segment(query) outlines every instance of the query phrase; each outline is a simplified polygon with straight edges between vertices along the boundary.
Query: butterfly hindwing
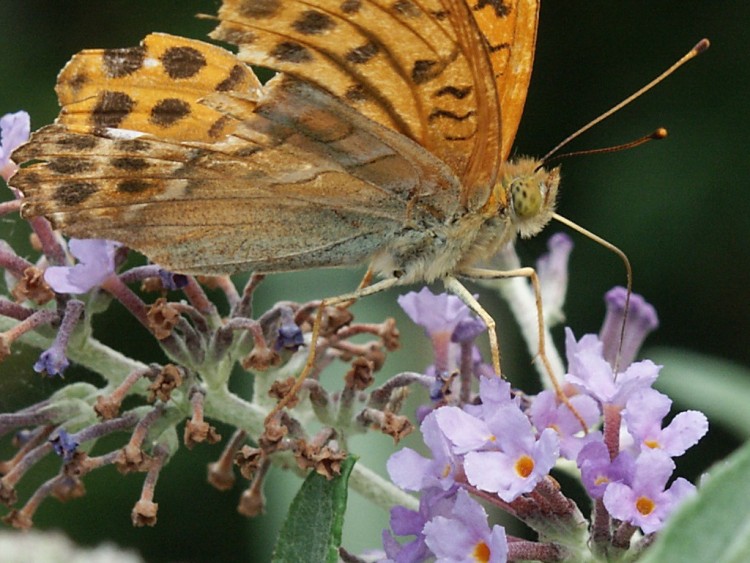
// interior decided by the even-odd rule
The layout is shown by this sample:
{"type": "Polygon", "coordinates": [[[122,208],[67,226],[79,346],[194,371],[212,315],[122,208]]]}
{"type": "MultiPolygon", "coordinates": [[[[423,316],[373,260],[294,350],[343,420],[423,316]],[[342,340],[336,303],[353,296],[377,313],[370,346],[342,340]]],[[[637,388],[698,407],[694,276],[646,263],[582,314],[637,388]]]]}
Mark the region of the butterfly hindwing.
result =
{"type": "Polygon", "coordinates": [[[369,257],[401,228],[407,217],[419,222],[421,215],[456,205],[459,186],[447,166],[413,142],[365,118],[322,91],[292,79],[279,77],[264,88],[258,104],[228,93],[213,93],[205,102],[238,123],[233,134],[213,143],[177,141],[146,135],[119,139],[117,129],[99,135],[75,133],[58,124],[41,130],[16,154],[22,160],[45,159],[21,172],[14,184],[25,193],[24,214],[45,216],[70,236],[115,239],[139,250],[167,268],[183,272],[221,272],[254,269],[268,271],[351,264],[369,257]]]}

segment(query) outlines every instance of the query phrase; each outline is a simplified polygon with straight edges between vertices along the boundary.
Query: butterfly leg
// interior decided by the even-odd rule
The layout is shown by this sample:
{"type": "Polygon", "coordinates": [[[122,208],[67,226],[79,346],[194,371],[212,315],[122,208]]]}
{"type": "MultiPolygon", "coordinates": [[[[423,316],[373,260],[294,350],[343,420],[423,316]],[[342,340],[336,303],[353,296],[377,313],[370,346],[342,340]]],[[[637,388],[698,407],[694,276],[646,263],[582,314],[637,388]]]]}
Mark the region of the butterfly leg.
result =
{"type": "MultiPolygon", "coordinates": [[[[360,282],[355,293],[362,290],[370,285],[374,276],[374,273],[372,269],[368,267],[368,269],[360,282]]],[[[356,299],[351,299],[338,304],[342,308],[347,308],[353,305],[356,301],[356,299]]]]}
{"type": "MultiPolygon", "coordinates": [[[[538,348],[537,356],[541,361],[559,400],[568,407],[586,432],[587,426],[584,420],[572,405],[563,391],[558,378],[553,369],[546,352],[546,343],[541,288],[538,276],[535,270],[529,266],[507,270],[492,270],[480,268],[466,268],[459,273],[468,278],[488,280],[524,277],[530,280],[534,294],[537,316],[538,348]]],[[[495,331],[495,322],[463,285],[454,278],[446,278],[446,288],[464,301],[488,326],[493,362],[497,359],[498,363],[495,367],[496,372],[500,375],[499,364],[500,353],[498,340],[495,331]]]]}
{"type": "Polygon", "coordinates": [[[446,290],[455,295],[469,307],[476,315],[480,317],[487,327],[490,343],[493,369],[498,376],[502,376],[500,364],[500,351],[499,342],[497,338],[495,321],[492,317],[481,305],[458,279],[449,276],[443,280],[446,290]]]}
{"type": "Polygon", "coordinates": [[[314,368],[317,354],[317,343],[323,318],[323,313],[327,307],[346,303],[347,307],[359,299],[388,289],[398,284],[398,278],[387,278],[370,285],[363,285],[370,281],[371,275],[366,274],[358,289],[349,293],[324,299],[320,302],[313,325],[309,352],[304,366],[293,386],[268,414],[265,421],[269,421],[295,397],[302,387],[305,380],[314,368]]]}
{"type": "MultiPolygon", "coordinates": [[[[559,385],[553,369],[547,358],[546,351],[545,329],[543,313],[542,299],[540,283],[535,270],[530,267],[524,267],[507,270],[492,270],[481,268],[468,268],[461,271],[461,275],[467,278],[489,280],[514,278],[523,277],[528,278],[531,283],[534,294],[537,314],[538,355],[542,362],[555,390],[559,392],[559,385]]],[[[464,287],[464,291],[468,292],[464,287]]]]}

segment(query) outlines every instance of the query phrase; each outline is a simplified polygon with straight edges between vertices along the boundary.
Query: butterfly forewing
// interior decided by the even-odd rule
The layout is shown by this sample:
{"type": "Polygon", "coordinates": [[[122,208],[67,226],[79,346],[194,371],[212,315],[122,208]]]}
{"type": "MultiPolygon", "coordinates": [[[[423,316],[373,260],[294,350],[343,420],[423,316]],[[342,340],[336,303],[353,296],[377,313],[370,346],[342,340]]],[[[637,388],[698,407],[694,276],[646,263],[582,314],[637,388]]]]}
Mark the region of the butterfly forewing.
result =
{"type": "Polygon", "coordinates": [[[483,37],[489,57],[497,87],[498,102],[501,109],[502,143],[500,156],[503,161],[508,159],[523,111],[532,71],[538,21],[539,4],[538,0],[518,0],[510,2],[474,0],[471,11],[483,37]]]}
{"type": "Polygon", "coordinates": [[[260,84],[252,71],[226,50],[201,42],[164,34],[151,34],[137,48],[85,50],[75,55],[59,75],[56,89],[62,110],[58,121],[72,131],[97,132],[109,127],[155,134],[164,139],[213,141],[219,139],[232,131],[233,124],[218,112],[198,102],[200,98],[213,91],[232,91],[252,96],[258,96],[260,84]]]}
{"type": "Polygon", "coordinates": [[[227,0],[218,13],[222,24],[211,34],[215,38],[239,44],[241,58],[247,62],[278,70],[324,88],[363,114],[413,139],[448,164],[462,179],[475,146],[486,143],[481,137],[484,133],[478,125],[478,85],[454,22],[457,16],[465,20],[469,17],[465,6],[459,2],[417,1],[271,1],[227,0]]]}

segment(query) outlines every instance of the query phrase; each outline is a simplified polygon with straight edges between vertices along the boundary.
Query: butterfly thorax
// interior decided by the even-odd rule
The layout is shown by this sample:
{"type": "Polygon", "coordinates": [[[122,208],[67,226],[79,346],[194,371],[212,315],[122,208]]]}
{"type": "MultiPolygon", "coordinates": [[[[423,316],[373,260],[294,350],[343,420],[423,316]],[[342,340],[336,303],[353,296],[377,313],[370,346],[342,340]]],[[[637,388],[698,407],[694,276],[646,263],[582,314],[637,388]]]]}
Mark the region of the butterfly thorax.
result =
{"type": "Polygon", "coordinates": [[[403,283],[431,282],[449,275],[459,275],[461,271],[491,256],[518,236],[528,238],[538,233],[552,218],[559,181],[559,167],[549,171],[540,166],[539,161],[528,158],[522,158],[505,164],[501,170],[496,184],[482,209],[461,212],[444,220],[425,221],[416,228],[406,226],[392,237],[388,245],[376,254],[371,265],[376,272],[386,276],[398,276],[403,283]]]}

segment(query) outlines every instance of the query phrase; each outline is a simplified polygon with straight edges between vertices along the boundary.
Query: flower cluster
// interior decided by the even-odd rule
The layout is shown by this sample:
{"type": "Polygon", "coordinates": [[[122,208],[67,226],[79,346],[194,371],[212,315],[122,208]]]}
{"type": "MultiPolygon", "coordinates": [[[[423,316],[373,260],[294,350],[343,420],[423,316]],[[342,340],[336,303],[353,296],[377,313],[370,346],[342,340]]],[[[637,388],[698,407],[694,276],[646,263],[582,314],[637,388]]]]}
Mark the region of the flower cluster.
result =
{"type": "MultiPolygon", "coordinates": [[[[681,412],[665,425],[672,401],[651,387],[661,368],[649,360],[635,361],[639,346],[658,322],[653,308],[638,295],[629,295],[624,288],[615,288],[606,295],[607,315],[600,335],[585,335],[579,340],[566,328],[567,371],[561,397],[550,389],[532,397],[515,392],[505,380],[479,372],[479,394],[453,393],[439,397],[423,418],[420,427],[430,458],[406,447],[391,456],[387,466],[392,481],[405,490],[421,493],[418,511],[396,506],[391,513],[391,530],[385,530],[383,538],[387,559],[401,563],[423,561],[434,557],[443,562],[541,559],[545,561],[589,560],[594,552],[608,557],[626,549],[641,550],[683,498],[694,490],[694,486],[681,477],[669,483],[675,469],[673,458],[681,455],[708,431],[706,416],[696,411],[681,412]],[[592,516],[588,523],[574,502],[563,495],[549,471],[555,467],[574,467],[592,501],[592,516]],[[479,499],[510,513],[537,532],[538,542],[508,537],[501,525],[490,526],[479,499]],[[400,544],[396,536],[410,536],[400,544]]],[[[470,314],[457,298],[423,291],[401,299],[405,311],[431,336],[437,363],[450,359],[433,370],[437,387],[445,389],[446,373],[463,373],[461,355],[451,356],[461,324],[471,323],[470,314]]],[[[472,346],[462,350],[474,365],[477,355],[472,346]]]]}

